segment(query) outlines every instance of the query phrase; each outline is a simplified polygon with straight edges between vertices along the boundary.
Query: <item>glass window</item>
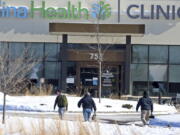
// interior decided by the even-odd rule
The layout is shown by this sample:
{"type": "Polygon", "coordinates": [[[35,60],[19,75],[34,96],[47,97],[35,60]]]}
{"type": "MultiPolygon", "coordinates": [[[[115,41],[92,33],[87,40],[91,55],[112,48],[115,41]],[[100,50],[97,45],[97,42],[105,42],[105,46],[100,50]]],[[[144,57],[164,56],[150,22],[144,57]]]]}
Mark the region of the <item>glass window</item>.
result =
{"type": "Polygon", "coordinates": [[[180,63],[180,46],[170,46],[169,55],[169,62],[172,64],[180,63]]]}
{"type": "Polygon", "coordinates": [[[58,62],[45,62],[45,78],[50,79],[58,79],[60,75],[60,63],[58,62]]]}
{"type": "Polygon", "coordinates": [[[27,43],[27,48],[32,51],[29,53],[33,54],[35,60],[36,59],[43,59],[44,55],[43,54],[43,43],[27,43]]]}
{"type": "Polygon", "coordinates": [[[76,63],[74,62],[67,62],[67,76],[75,76],[76,74],[76,63]]]}
{"type": "Polygon", "coordinates": [[[59,53],[60,49],[59,51],[60,47],[60,44],[52,43],[46,43],[45,46],[45,57],[47,61],[57,61],[58,59],[59,53]]]}
{"type": "MultiPolygon", "coordinates": [[[[68,44],[68,46],[65,46],[69,49],[74,49],[85,50],[89,50],[91,46],[91,44],[86,44],[88,45],[82,44],[68,44]]],[[[94,47],[94,46],[93,45],[93,47],[94,47]]]]}
{"type": "Polygon", "coordinates": [[[149,65],[149,80],[152,81],[167,81],[167,65],[149,65]]]}
{"type": "Polygon", "coordinates": [[[25,43],[21,43],[16,42],[12,43],[9,43],[9,50],[10,54],[9,52],[10,56],[11,59],[19,57],[24,57],[25,55],[26,50],[25,47],[25,43]]]}
{"type": "Polygon", "coordinates": [[[131,64],[131,77],[133,81],[147,81],[147,80],[148,76],[147,78],[148,70],[148,65],[146,64],[131,64]]]}
{"type": "Polygon", "coordinates": [[[168,61],[168,46],[157,46],[153,45],[155,46],[149,46],[149,63],[167,63],[168,61]]]}
{"type": "Polygon", "coordinates": [[[147,63],[148,61],[148,46],[136,45],[134,45],[132,49],[132,62],[135,63],[147,63]]]}
{"type": "Polygon", "coordinates": [[[39,81],[40,79],[41,77],[42,79],[42,74],[43,64],[41,63],[34,63],[34,65],[30,73],[29,77],[31,80],[35,80],[39,81]]]}
{"type": "Polygon", "coordinates": [[[72,93],[76,92],[76,62],[68,62],[66,63],[67,65],[66,64],[67,68],[66,67],[67,71],[66,77],[67,91],[68,93],[72,93]]]}
{"type": "Polygon", "coordinates": [[[110,48],[107,49],[110,50],[108,49],[114,50],[123,50],[127,47],[124,45],[120,44],[116,44],[112,45],[111,43],[110,48]]]}
{"type": "Polygon", "coordinates": [[[179,93],[180,91],[180,83],[169,83],[169,92],[172,93],[179,93]]]}
{"type": "Polygon", "coordinates": [[[0,56],[3,56],[7,54],[8,50],[8,46],[7,42],[0,42],[0,56]]]}
{"type": "Polygon", "coordinates": [[[144,94],[142,93],[148,89],[148,84],[147,86],[148,82],[138,81],[134,81],[133,84],[133,95],[142,95],[144,94]]]}
{"type": "Polygon", "coordinates": [[[159,93],[164,96],[167,95],[167,82],[163,82],[153,81],[155,82],[150,82],[149,85],[149,94],[152,96],[158,96],[159,94],[159,93]]]}
{"type": "Polygon", "coordinates": [[[58,82],[59,84],[58,79],[46,79],[46,83],[50,85],[48,86],[51,86],[53,90],[52,93],[55,94],[57,89],[58,89],[58,82]]]}
{"type": "Polygon", "coordinates": [[[180,82],[180,65],[170,65],[169,68],[169,82],[180,82]]]}
{"type": "MultiPolygon", "coordinates": [[[[93,50],[98,49],[98,45],[96,44],[68,44],[67,48],[70,49],[85,50],[93,50]]],[[[112,50],[124,50],[125,49],[125,45],[120,44],[122,45],[116,44],[101,44],[102,49],[105,50],[105,49],[112,50]]]]}

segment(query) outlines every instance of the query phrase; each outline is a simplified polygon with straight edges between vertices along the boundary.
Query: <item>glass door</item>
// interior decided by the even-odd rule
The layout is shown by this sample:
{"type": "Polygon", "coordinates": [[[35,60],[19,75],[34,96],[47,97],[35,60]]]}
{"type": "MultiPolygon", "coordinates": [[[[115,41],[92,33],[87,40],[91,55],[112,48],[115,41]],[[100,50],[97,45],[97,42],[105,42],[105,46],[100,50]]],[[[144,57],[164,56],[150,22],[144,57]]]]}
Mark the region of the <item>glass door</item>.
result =
{"type": "Polygon", "coordinates": [[[85,92],[89,91],[93,97],[96,97],[97,96],[98,84],[98,68],[92,67],[94,68],[90,67],[81,67],[80,70],[80,80],[82,88],[81,94],[82,96],[85,92]]]}
{"type": "Polygon", "coordinates": [[[102,79],[102,96],[109,97],[113,96],[117,97],[119,95],[120,91],[120,87],[122,87],[121,82],[121,77],[122,79],[120,69],[121,68],[117,65],[111,65],[107,64],[109,65],[105,65],[103,66],[102,79]]]}

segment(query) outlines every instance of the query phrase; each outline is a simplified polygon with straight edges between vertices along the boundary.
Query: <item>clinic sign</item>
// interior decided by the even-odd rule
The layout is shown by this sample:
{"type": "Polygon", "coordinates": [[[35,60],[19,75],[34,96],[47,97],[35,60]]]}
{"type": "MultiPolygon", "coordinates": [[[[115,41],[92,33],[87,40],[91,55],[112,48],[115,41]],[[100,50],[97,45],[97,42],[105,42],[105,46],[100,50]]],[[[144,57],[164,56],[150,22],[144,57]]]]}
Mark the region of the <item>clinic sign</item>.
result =
{"type": "Polygon", "coordinates": [[[82,3],[80,1],[74,4],[73,5],[71,1],[67,1],[66,7],[52,7],[47,5],[46,1],[42,1],[39,5],[34,1],[30,1],[30,7],[24,6],[8,6],[5,1],[0,1],[0,18],[17,18],[21,19],[30,18],[36,18],[53,19],[83,19],[87,20],[90,18],[97,18],[101,20],[104,20],[110,17],[111,15],[111,5],[103,1],[99,1],[95,3],[92,3],[91,8],[91,9],[86,8],[82,7],[82,3]]]}
{"type": "MultiPolygon", "coordinates": [[[[89,6],[89,8],[85,7],[83,7],[83,3],[79,0],[79,1],[73,3],[69,0],[70,1],[65,1],[65,6],[61,7],[58,3],[56,7],[51,6],[44,0],[41,1],[37,4],[36,0],[29,1],[29,2],[28,6],[18,5],[20,6],[14,6],[9,4],[2,0],[0,0],[0,19],[3,18],[16,18],[20,19],[33,18],[54,19],[64,19],[75,20],[82,19],[86,20],[93,19],[105,20],[111,17],[112,15],[112,8],[110,4],[107,2],[114,2],[119,0],[108,1],[104,0],[100,0],[95,2],[91,2],[91,5],[87,5],[89,6]]],[[[119,7],[123,6],[123,3],[119,3],[119,5],[115,4],[118,8],[116,12],[120,13],[120,14],[118,14],[120,19],[121,14],[121,13],[125,13],[125,16],[131,19],[140,19],[153,20],[157,20],[161,18],[163,18],[167,20],[174,20],[178,18],[180,18],[180,7],[176,4],[153,4],[156,2],[152,2],[152,4],[150,4],[146,2],[143,4],[135,4],[130,1],[122,11],[119,10],[123,9],[119,7]]]]}
{"type": "Polygon", "coordinates": [[[145,9],[147,10],[147,5],[146,8],[144,4],[139,5],[133,4],[131,5],[129,5],[127,9],[127,16],[132,19],[148,19],[152,20],[156,19],[157,20],[161,18],[159,17],[161,17],[167,20],[175,20],[176,18],[180,18],[180,7],[179,7],[175,5],[167,5],[163,6],[159,5],[154,5],[156,4],[149,5],[148,9],[148,13],[146,10],[145,12],[145,9]]]}

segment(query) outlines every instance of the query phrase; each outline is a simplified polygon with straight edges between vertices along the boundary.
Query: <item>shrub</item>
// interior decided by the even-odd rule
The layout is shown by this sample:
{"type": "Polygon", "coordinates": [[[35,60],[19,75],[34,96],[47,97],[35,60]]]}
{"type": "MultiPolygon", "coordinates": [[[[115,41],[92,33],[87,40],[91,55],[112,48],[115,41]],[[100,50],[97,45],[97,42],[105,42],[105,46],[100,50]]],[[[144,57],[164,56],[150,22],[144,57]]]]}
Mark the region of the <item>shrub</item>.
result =
{"type": "Polygon", "coordinates": [[[128,104],[123,104],[122,107],[124,108],[131,109],[133,106],[134,105],[128,104]]]}
{"type": "Polygon", "coordinates": [[[28,96],[32,95],[39,96],[47,95],[51,95],[53,92],[53,85],[48,84],[44,84],[43,86],[42,84],[41,90],[39,86],[32,86],[29,88],[25,88],[24,92],[25,90],[24,94],[26,95],[30,95],[28,96]]]}

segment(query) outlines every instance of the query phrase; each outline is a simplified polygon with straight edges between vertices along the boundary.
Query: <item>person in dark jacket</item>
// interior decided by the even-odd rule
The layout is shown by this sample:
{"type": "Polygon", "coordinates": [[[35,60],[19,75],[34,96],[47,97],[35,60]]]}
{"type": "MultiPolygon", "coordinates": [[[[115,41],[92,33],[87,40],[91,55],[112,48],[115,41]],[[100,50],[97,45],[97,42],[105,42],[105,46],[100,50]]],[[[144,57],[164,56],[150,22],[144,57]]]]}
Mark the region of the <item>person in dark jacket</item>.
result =
{"type": "Polygon", "coordinates": [[[66,110],[67,112],[68,108],[68,104],[67,97],[66,96],[62,94],[60,90],[57,91],[57,96],[54,103],[54,111],[56,107],[57,104],[58,106],[58,112],[61,119],[63,119],[63,117],[66,110]]]}
{"type": "Polygon", "coordinates": [[[82,97],[78,103],[78,107],[80,108],[82,104],[83,109],[83,113],[84,119],[85,121],[89,121],[90,119],[91,114],[94,108],[94,113],[96,113],[96,106],[94,101],[90,95],[90,93],[88,92],[84,95],[83,99],[82,97]]]}
{"type": "Polygon", "coordinates": [[[149,97],[147,92],[145,91],[144,90],[143,97],[140,98],[138,102],[136,107],[136,111],[138,111],[138,109],[141,105],[141,119],[144,125],[147,125],[149,120],[149,116],[152,114],[153,110],[153,103],[150,97],[149,97]]]}

